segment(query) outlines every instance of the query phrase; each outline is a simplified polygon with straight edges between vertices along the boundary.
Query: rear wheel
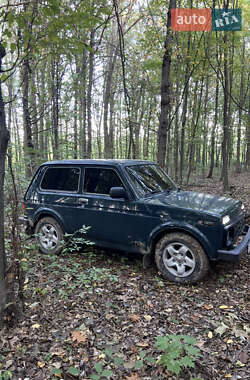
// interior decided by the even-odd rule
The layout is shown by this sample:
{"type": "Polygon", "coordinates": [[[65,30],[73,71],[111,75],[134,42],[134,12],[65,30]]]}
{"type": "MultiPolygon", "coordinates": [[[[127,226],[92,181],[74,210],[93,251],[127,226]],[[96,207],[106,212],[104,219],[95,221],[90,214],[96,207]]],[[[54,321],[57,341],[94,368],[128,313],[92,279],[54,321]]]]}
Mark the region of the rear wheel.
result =
{"type": "Polygon", "coordinates": [[[186,234],[182,233],[170,233],[166,235],[157,243],[155,251],[155,258],[158,269],[165,278],[173,282],[191,284],[200,281],[206,274],[209,268],[209,262],[207,256],[198,241],[186,234]]]}
{"type": "Polygon", "coordinates": [[[57,254],[61,252],[62,248],[63,236],[64,236],[62,228],[59,224],[54,218],[50,217],[45,217],[40,219],[36,225],[35,230],[36,240],[38,244],[41,251],[46,254],[57,254]]]}

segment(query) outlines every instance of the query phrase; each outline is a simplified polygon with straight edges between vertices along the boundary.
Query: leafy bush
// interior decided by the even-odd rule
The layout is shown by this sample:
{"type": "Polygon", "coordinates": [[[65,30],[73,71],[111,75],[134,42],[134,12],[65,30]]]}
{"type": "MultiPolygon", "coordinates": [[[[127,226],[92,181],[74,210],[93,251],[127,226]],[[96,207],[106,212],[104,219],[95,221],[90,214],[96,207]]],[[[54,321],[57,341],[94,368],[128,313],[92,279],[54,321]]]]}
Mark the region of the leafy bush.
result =
{"type": "Polygon", "coordinates": [[[156,344],[157,349],[164,352],[159,358],[158,363],[163,365],[167,370],[174,373],[178,375],[182,369],[189,367],[194,368],[194,362],[197,357],[201,356],[200,351],[195,345],[197,343],[195,339],[189,336],[185,335],[170,335],[164,336],[158,336],[156,340],[156,344]]]}

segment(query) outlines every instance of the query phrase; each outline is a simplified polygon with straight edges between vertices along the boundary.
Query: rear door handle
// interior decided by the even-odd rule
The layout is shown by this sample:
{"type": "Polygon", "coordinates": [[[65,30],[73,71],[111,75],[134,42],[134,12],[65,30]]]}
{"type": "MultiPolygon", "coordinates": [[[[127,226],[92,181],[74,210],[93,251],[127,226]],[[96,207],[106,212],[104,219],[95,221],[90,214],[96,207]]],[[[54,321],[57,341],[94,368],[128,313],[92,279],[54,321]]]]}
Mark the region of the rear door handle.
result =
{"type": "Polygon", "coordinates": [[[78,198],[78,203],[82,205],[84,205],[88,204],[88,199],[86,198],[78,198]]]}

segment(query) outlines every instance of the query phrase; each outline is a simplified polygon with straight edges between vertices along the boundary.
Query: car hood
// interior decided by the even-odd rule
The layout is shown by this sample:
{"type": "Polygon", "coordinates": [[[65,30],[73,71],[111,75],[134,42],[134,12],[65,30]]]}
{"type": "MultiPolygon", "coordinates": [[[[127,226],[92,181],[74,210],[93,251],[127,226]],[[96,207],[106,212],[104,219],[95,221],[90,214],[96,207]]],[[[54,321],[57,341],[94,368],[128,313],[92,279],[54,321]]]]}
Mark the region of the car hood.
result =
{"type": "Polygon", "coordinates": [[[167,193],[154,194],[147,200],[149,204],[155,205],[168,206],[172,206],[185,209],[194,210],[201,212],[205,212],[209,214],[222,216],[221,215],[231,214],[239,211],[241,207],[241,202],[237,200],[230,198],[202,193],[190,191],[183,191],[179,190],[177,191],[171,191],[167,193]]]}

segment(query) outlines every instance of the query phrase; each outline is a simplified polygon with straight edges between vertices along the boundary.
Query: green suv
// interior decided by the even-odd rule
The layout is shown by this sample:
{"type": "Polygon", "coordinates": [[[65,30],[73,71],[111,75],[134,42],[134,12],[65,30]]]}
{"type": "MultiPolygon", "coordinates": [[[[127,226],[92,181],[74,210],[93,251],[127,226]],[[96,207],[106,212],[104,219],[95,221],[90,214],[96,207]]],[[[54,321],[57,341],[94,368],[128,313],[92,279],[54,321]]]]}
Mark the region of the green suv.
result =
{"type": "Polygon", "coordinates": [[[154,255],[156,264],[163,277],[178,283],[194,283],[202,279],[208,271],[210,261],[224,260],[229,261],[237,261],[250,244],[250,229],[245,223],[244,207],[240,201],[228,198],[195,192],[180,190],[158,165],[152,162],[136,160],[63,160],[44,163],[38,169],[28,188],[24,198],[24,207],[26,215],[23,219],[27,223],[29,232],[34,233],[41,251],[45,253],[57,253],[61,252],[64,233],[72,234],[84,225],[92,227],[87,231],[87,238],[98,246],[131,252],[142,253],[146,262],[148,257],[154,255]],[[239,235],[245,235],[239,243],[239,235]]]}

